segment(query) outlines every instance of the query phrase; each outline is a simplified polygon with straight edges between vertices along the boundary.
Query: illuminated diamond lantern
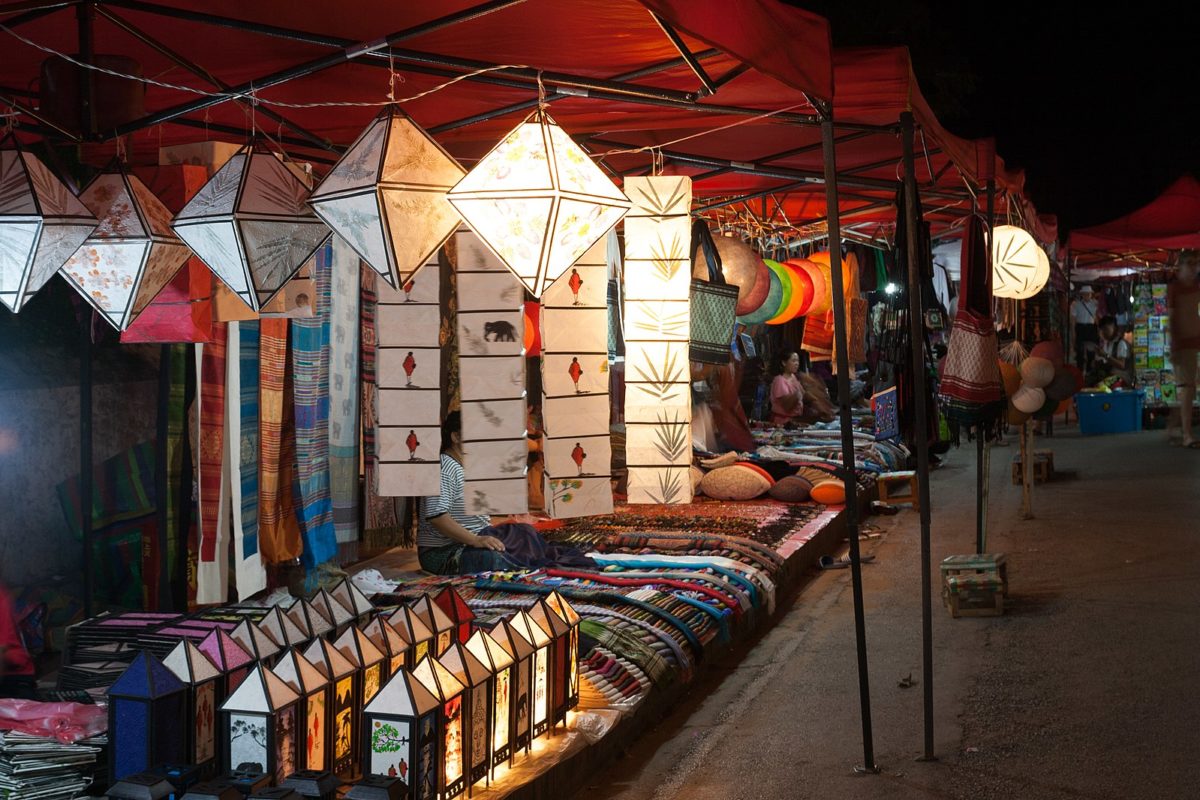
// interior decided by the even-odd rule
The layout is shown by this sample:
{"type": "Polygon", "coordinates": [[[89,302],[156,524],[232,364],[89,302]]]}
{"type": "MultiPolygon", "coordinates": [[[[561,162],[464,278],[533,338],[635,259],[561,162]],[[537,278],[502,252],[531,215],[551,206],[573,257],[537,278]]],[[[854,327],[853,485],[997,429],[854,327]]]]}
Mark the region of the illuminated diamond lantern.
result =
{"type": "Polygon", "coordinates": [[[277,155],[248,145],[231,157],[178,213],[173,225],[175,232],[215,274],[255,312],[268,303],[313,255],[330,233],[308,206],[309,189],[277,155]]]}
{"type": "Polygon", "coordinates": [[[115,328],[124,331],[166,284],[170,282],[191,255],[187,247],[171,230],[171,212],[150,191],[139,178],[116,167],[96,176],[83,190],[79,199],[99,221],[98,226],[61,268],[62,275],[115,328]]]}
{"type": "Polygon", "coordinates": [[[471,228],[536,297],[623,217],[632,203],[553,120],[539,110],[515,128],[464,177],[446,196],[471,228]]]}
{"type": "Polygon", "coordinates": [[[446,193],[466,174],[456,161],[406,115],[391,107],[379,115],[359,136],[315,190],[309,202],[316,214],[392,287],[398,290],[447,240],[461,222],[458,212],[447,202],[446,193]]]}
{"type": "Polygon", "coordinates": [[[997,297],[1016,299],[1028,299],[1039,293],[1044,287],[1050,276],[1049,258],[1031,234],[1018,227],[1005,225],[995,227],[992,252],[993,262],[993,294],[997,297]]]}
{"type": "Polygon", "coordinates": [[[0,151],[0,300],[15,313],[54,275],[79,248],[99,223],[78,198],[34,155],[23,150],[11,138],[0,151]]]}

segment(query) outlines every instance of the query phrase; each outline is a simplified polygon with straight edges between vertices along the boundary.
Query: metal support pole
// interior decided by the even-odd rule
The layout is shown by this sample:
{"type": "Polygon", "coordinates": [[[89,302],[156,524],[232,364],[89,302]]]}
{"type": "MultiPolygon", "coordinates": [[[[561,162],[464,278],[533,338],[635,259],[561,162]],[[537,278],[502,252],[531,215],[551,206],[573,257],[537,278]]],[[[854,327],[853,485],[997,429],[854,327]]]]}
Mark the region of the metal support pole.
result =
{"type": "MultiPolygon", "coordinates": [[[[92,342],[91,333],[93,314],[91,307],[85,304],[81,329],[80,370],[80,527],[83,552],[83,601],[85,618],[93,616],[93,546],[92,542],[93,524],[93,484],[92,480],[93,444],[92,342]]],[[[85,63],[91,63],[94,56],[92,30],[92,6],[86,1],[76,8],[79,58],[85,63]]],[[[80,133],[86,139],[93,129],[92,97],[92,78],[89,71],[81,66],[78,70],[80,85],[80,133]]]]}
{"type": "MultiPolygon", "coordinates": [[[[976,434],[977,454],[977,503],[976,536],[976,554],[985,553],[986,547],[988,503],[989,502],[990,446],[977,428],[976,434]]],[[[986,202],[987,250],[986,263],[989,276],[992,268],[992,246],[994,227],[995,192],[995,181],[989,177],[986,186],[986,202]]]]}
{"type": "Polygon", "coordinates": [[[838,213],[838,194],[833,121],[828,115],[821,125],[827,202],[829,217],[828,227],[833,298],[835,354],[837,369],[837,385],[842,445],[843,466],[846,500],[845,511],[850,555],[863,746],[863,764],[859,770],[872,773],[878,772],[874,758],[868,660],[866,646],[865,619],[859,539],[858,505],[853,428],[850,400],[850,370],[844,283],[841,263],[840,224],[838,213]]]}
{"type": "Polygon", "coordinates": [[[918,489],[920,507],[923,681],[924,701],[924,760],[934,760],[933,700],[932,591],[930,525],[929,457],[928,447],[927,408],[928,383],[924,347],[924,319],[920,278],[920,235],[916,215],[918,199],[913,148],[914,122],[911,112],[904,112],[901,117],[906,217],[908,284],[908,317],[910,328],[911,366],[914,389],[914,402],[918,489]]]}
{"type": "Polygon", "coordinates": [[[170,587],[171,582],[169,554],[169,543],[172,533],[169,527],[169,509],[171,488],[168,483],[169,426],[171,380],[171,344],[161,344],[160,349],[156,435],[155,485],[159,571],[157,591],[157,611],[167,611],[173,608],[170,587]]]}

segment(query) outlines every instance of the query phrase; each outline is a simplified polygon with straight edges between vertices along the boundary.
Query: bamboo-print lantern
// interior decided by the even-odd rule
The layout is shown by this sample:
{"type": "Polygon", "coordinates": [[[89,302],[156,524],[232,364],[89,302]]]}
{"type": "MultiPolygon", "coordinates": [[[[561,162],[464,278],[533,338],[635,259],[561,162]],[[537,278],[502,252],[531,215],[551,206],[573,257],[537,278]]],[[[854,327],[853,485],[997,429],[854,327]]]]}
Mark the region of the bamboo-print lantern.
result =
{"type": "Polygon", "coordinates": [[[173,224],[174,231],[215,274],[255,312],[268,303],[314,254],[329,235],[329,230],[307,205],[309,188],[278,156],[248,144],[230,158],[180,211],[173,224]]]}
{"type": "Polygon", "coordinates": [[[308,639],[321,638],[333,630],[333,625],[326,615],[317,609],[309,600],[301,598],[294,601],[287,611],[288,616],[305,634],[308,639]]]}
{"type": "Polygon", "coordinates": [[[441,702],[437,733],[440,745],[438,757],[438,796],[440,800],[449,800],[461,794],[466,789],[465,756],[464,695],[466,687],[433,657],[427,657],[414,668],[413,673],[441,702]]]}
{"type": "Polygon", "coordinates": [[[440,664],[466,687],[462,702],[464,763],[468,788],[485,778],[489,771],[489,740],[491,704],[491,686],[492,674],[486,665],[477,658],[461,642],[455,642],[439,660],[440,664]]]}
{"type": "Polygon", "coordinates": [[[313,596],[312,601],[315,607],[329,620],[333,627],[332,636],[336,637],[341,636],[344,631],[353,624],[355,615],[347,606],[323,588],[313,596]]]}
{"type": "Polygon", "coordinates": [[[255,661],[262,662],[268,667],[274,663],[274,659],[281,651],[280,644],[256,623],[246,619],[241,622],[231,631],[230,636],[249,653],[255,661]]]}
{"type": "Polygon", "coordinates": [[[452,234],[461,222],[457,211],[447,202],[446,193],[466,174],[456,161],[413,121],[395,107],[389,106],[363,131],[318,186],[309,202],[319,217],[354,249],[361,258],[394,288],[399,289],[452,234]]]}
{"type": "Polygon", "coordinates": [[[63,182],[58,179],[34,154],[25,151],[13,137],[8,137],[0,150],[0,302],[16,313],[74,254],[97,226],[98,220],[63,182]]]}
{"type": "Polygon", "coordinates": [[[512,757],[514,749],[511,736],[515,731],[515,707],[512,701],[512,691],[515,669],[512,654],[490,632],[481,629],[476,631],[466,644],[467,650],[486,666],[492,675],[489,704],[489,765],[492,770],[512,757]]]}
{"type": "MultiPolygon", "coordinates": [[[[567,647],[567,678],[565,702],[567,706],[560,711],[564,718],[566,710],[577,707],[579,699],[579,641],[581,617],[564,597],[557,591],[553,591],[543,601],[549,609],[566,622],[570,630],[567,647]]],[[[556,718],[560,712],[556,702],[555,711],[556,718]]]]}
{"type": "Polygon", "coordinates": [[[436,800],[438,788],[438,753],[440,749],[437,720],[441,705],[437,697],[413,674],[405,670],[397,673],[363,710],[363,738],[367,743],[361,765],[363,771],[368,774],[403,779],[410,788],[405,796],[411,800],[436,800]]]}
{"type": "Polygon", "coordinates": [[[377,693],[382,684],[383,672],[386,667],[384,663],[384,654],[363,631],[357,628],[350,628],[333,643],[345,657],[361,671],[360,693],[356,700],[356,708],[361,708],[377,693]]]}
{"type": "Polygon", "coordinates": [[[242,683],[221,706],[224,748],[223,757],[225,770],[255,770],[268,774],[276,785],[297,770],[297,713],[300,696],[261,663],[256,666],[242,683]]]}
{"type": "Polygon", "coordinates": [[[369,619],[376,609],[367,597],[348,579],[343,579],[329,592],[333,597],[342,603],[344,607],[348,609],[354,618],[354,624],[361,624],[369,619]]]}
{"type": "Polygon", "coordinates": [[[171,230],[171,214],[140,179],[117,166],[98,175],[85,187],[79,199],[99,221],[99,225],[60,269],[61,275],[117,330],[125,330],[166,284],[170,282],[191,255],[187,247],[171,230]]]}
{"type": "Polygon", "coordinates": [[[531,619],[544,631],[550,635],[550,643],[548,649],[548,669],[547,712],[551,726],[565,721],[567,706],[567,698],[570,682],[569,672],[573,661],[569,653],[571,634],[571,627],[558,613],[550,608],[544,599],[540,599],[527,612],[531,619]]]}
{"type": "Polygon", "coordinates": [[[116,780],[163,765],[187,763],[187,733],[180,721],[186,719],[187,693],[185,684],[156,658],[147,652],[140,652],[108,690],[109,740],[111,744],[109,754],[109,779],[116,780]]]}
{"type": "Polygon", "coordinates": [[[624,216],[631,202],[593,162],[592,159],[541,109],[522,121],[446,195],[470,227],[522,282],[535,298],[624,216]]]}
{"type": "Polygon", "coordinates": [[[547,512],[556,519],[612,513],[610,415],[608,354],[609,338],[607,239],[600,239],[545,292],[542,299],[542,445],[544,468],[543,487],[547,512]]]}
{"type": "Polygon", "coordinates": [[[320,670],[329,681],[332,688],[328,712],[326,748],[330,748],[331,770],[340,775],[349,776],[355,767],[355,753],[353,746],[358,740],[353,728],[356,717],[355,694],[356,686],[361,677],[360,672],[330,641],[318,639],[313,642],[304,653],[305,658],[320,670]]]}
{"type": "Polygon", "coordinates": [[[547,731],[550,725],[551,643],[551,635],[524,610],[512,616],[511,624],[525,639],[533,644],[534,650],[532,661],[532,688],[530,696],[530,711],[533,738],[537,738],[547,731]]]}
{"type": "Polygon", "coordinates": [[[384,655],[384,674],[382,680],[386,682],[390,677],[405,666],[405,661],[410,647],[399,632],[381,617],[376,617],[369,622],[360,629],[384,655]]]}
{"type": "Polygon", "coordinates": [[[188,735],[187,749],[188,755],[187,762],[197,767],[203,776],[212,775],[216,767],[216,734],[217,710],[224,697],[219,691],[222,687],[222,673],[205,654],[198,649],[191,641],[183,640],[164,658],[163,663],[187,688],[186,714],[184,722],[188,735]]]}
{"type": "Polygon", "coordinates": [[[224,685],[219,693],[222,699],[234,691],[253,667],[254,657],[249,653],[225,631],[217,629],[211,632],[197,646],[225,676],[224,685]]]}
{"type": "Polygon", "coordinates": [[[258,624],[281,648],[298,647],[304,646],[313,638],[304,632],[287,614],[274,605],[258,624]]]}
{"type": "Polygon", "coordinates": [[[510,737],[513,753],[522,748],[528,750],[532,741],[532,727],[531,716],[533,685],[533,664],[536,648],[531,638],[520,630],[511,618],[502,621],[492,633],[493,637],[504,646],[513,662],[513,680],[511,690],[512,718],[512,731],[510,737]]]}
{"type": "Polygon", "coordinates": [[[629,503],[677,504],[691,502],[691,401],[689,352],[691,262],[689,257],[691,182],[687,176],[629,177],[624,186],[635,204],[625,220],[625,310],[626,372],[625,411],[629,503]]]}
{"type": "Polygon", "coordinates": [[[297,767],[307,770],[327,771],[330,767],[331,753],[329,736],[330,680],[298,650],[293,648],[286,651],[272,671],[300,696],[297,718],[302,727],[302,733],[297,737],[301,755],[297,759],[297,767]]]}
{"type": "Polygon", "coordinates": [[[466,643],[472,634],[475,615],[466,602],[452,586],[446,586],[433,596],[434,603],[451,619],[455,626],[456,632],[454,637],[457,642],[466,643]]]}
{"type": "Polygon", "coordinates": [[[389,617],[388,621],[410,644],[410,650],[409,657],[406,663],[406,668],[410,670],[421,660],[432,651],[433,645],[434,633],[416,612],[407,605],[402,605],[389,617]]]}
{"type": "Polygon", "coordinates": [[[440,657],[449,647],[454,640],[457,633],[457,625],[427,593],[408,604],[420,617],[423,622],[434,632],[435,640],[434,655],[440,657]]]}

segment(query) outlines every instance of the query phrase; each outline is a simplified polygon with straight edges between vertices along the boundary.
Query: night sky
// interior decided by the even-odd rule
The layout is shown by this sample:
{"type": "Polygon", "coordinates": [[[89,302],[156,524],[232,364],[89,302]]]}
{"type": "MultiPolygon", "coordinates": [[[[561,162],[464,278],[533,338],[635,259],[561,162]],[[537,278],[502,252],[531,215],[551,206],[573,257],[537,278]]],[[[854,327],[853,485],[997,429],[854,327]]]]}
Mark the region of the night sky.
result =
{"type": "Polygon", "coordinates": [[[1058,214],[1061,232],[1107,221],[1147,203],[1184,172],[1200,176],[1200,49],[1193,16],[1178,5],[1152,2],[1127,4],[1036,3],[1018,0],[1004,4],[969,2],[797,1],[793,3],[829,18],[835,46],[904,44],[910,48],[922,91],[947,129],[965,137],[995,136],[1000,154],[1009,165],[1027,170],[1026,192],[1041,211],[1058,214]]]}

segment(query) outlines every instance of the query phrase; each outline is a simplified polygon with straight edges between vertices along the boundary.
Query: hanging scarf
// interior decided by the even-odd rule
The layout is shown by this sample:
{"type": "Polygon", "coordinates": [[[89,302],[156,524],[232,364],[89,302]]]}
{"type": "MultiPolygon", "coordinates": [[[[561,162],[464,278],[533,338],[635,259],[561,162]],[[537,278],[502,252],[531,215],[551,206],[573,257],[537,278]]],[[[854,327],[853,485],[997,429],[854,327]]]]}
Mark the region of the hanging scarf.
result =
{"type": "Polygon", "coordinates": [[[972,427],[987,440],[997,437],[1007,408],[999,367],[997,339],[991,313],[991,272],[983,223],[977,215],[971,215],[963,242],[962,257],[962,294],[950,338],[940,390],[942,403],[954,434],[957,427],[972,427]]]}
{"type": "Polygon", "coordinates": [[[302,547],[298,521],[292,489],[295,469],[295,436],[290,375],[288,367],[288,319],[266,318],[260,321],[260,383],[258,524],[259,544],[263,560],[270,565],[299,557],[302,547]]]}

